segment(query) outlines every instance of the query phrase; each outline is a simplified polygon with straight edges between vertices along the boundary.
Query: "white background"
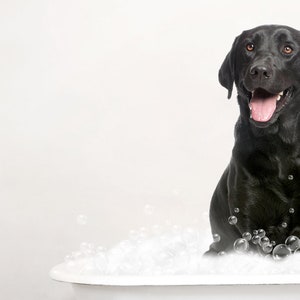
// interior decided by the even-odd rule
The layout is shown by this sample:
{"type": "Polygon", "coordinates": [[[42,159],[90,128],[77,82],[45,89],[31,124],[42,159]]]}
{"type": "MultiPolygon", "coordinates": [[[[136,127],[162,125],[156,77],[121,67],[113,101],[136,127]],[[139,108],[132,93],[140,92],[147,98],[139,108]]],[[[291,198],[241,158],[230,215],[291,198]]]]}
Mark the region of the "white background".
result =
{"type": "Polygon", "coordinates": [[[0,2],[0,195],[1,207],[0,230],[0,287],[1,299],[21,299],[26,300],[55,299],[72,300],[73,296],[69,286],[51,281],[48,276],[49,269],[56,264],[62,262],[66,254],[78,249],[81,242],[93,242],[108,247],[126,237],[131,229],[163,223],[167,220],[185,226],[198,223],[201,227],[206,216],[211,196],[220,176],[229,161],[233,142],[233,127],[238,115],[235,93],[231,101],[227,101],[227,91],[219,85],[217,78],[218,70],[235,37],[243,30],[263,24],[285,24],[300,29],[299,1],[199,1],[182,1],[50,0],[12,0],[0,2]],[[80,225],[76,219],[81,214],[87,216],[87,225],[80,225]],[[147,214],[146,205],[153,207],[153,214],[147,214]]]}

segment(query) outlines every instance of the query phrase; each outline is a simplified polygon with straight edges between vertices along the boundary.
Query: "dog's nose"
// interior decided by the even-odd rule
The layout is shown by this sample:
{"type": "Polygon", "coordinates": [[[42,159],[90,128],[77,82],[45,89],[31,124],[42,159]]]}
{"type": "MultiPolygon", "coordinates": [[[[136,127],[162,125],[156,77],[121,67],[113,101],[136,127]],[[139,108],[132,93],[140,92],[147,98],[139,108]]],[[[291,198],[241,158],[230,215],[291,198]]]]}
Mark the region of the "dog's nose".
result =
{"type": "Polygon", "coordinates": [[[251,67],[249,72],[252,78],[258,80],[263,80],[271,78],[273,74],[272,69],[264,65],[255,65],[251,67]]]}

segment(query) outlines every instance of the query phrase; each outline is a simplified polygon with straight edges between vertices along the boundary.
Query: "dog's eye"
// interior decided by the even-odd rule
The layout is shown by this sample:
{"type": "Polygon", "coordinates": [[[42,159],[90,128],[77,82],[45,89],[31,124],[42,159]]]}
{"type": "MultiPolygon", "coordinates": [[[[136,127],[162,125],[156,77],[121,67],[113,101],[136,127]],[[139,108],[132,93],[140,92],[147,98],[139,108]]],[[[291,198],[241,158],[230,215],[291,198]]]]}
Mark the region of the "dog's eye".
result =
{"type": "Polygon", "coordinates": [[[284,54],[290,54],[294,51],[293,50],[290,46],[285,46],[282,51],[283,51],[284,54]]]}
{"type": "Polygon", "coordinates": [[[253,43],[248,43],[246,46],[247,51],[251,52],[252,51],[253,51],[255,47],[253,43]]]}

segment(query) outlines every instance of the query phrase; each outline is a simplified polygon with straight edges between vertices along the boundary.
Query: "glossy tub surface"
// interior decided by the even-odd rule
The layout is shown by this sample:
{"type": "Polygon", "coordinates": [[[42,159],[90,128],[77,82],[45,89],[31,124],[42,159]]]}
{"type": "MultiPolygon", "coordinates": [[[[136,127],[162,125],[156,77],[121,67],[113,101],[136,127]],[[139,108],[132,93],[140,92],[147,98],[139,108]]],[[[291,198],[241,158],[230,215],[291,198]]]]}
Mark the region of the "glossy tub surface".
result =
{"type": "Polygon", "coordinates": [[[67,271],[65,264],[61,264],[52,269],[50,273],[50,277],[55,280],[70,283],[72,284],[76,300],[158,300],[162,299],[175,300],[196,300],[209,298],[210,299],[222,299],[226,300],[239,299],[247,300],[260,299],[273,299],[284,300],[285,298],[298,299],[300,292],[300,276],[295,274],[283,275],[234,275],[230,276],[220,275],[187,275],[157,276],[102,276],[96,275],[82,276],[73,274],[67,271]]]}

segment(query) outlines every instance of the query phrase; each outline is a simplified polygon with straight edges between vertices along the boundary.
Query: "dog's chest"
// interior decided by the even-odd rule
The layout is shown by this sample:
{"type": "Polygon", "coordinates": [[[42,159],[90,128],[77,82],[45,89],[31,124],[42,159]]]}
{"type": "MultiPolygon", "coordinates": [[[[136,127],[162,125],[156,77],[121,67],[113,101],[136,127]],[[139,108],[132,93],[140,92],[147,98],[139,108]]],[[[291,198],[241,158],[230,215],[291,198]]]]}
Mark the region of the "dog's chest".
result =
{"type": "Polygon", "coordinates": [[[279,137],[275,137],[272,139],[257,139],[247,143],[237,143],[233,152],[233,156],[240,166],[246,170],[251,177],[272,190],[275,189],[280,193],[286,194],[288,197],[295,196],[300,197],[300,143],[284,143],[279,137]]]}
{"type": "Polygon", "coordinates": [[[277,181],[279,186],[281,186],[283,192],[289,197],[300,197],[300,156],[296,153],[280,152],[279,155],[274,156],[274,171],[273,177],[275,181],[277,181]]]}
{"type": "Polygon", "coordinates": [[[285,180],[292,181],[299,180],[300,166],[300,157],[294,154],[284,153],[280,153],[280,155],[276,155],[272,158],[269,159],[274,160],[274,169],[276,169],[278,178],[282,181],[287,181],[285,180]]]}
{"type": "Polygon", "coordinates": [[[260,184],[273,190],[282,195],[283,198],[287,197],[287,199],[300,198],[300,152],[297,147],[281,143],[278,141],[274,141],[274,143],[259,143],[259,148],[257,144],[252,148],[251,155],[249,151],[246,167],[255,178],[259,179],[260,184]]]}

